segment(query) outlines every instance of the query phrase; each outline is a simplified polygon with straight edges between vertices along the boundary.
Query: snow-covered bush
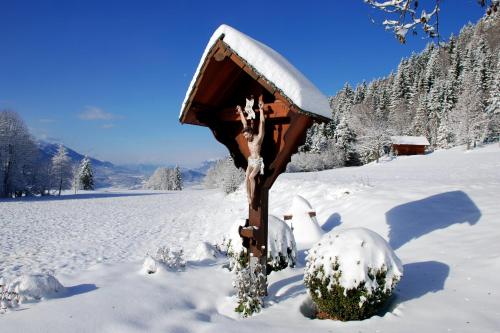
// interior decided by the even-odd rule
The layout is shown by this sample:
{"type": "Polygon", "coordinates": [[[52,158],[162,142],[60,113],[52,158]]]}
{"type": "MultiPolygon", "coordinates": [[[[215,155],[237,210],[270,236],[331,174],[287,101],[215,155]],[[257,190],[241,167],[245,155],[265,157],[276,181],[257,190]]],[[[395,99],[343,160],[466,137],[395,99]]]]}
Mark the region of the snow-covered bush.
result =
{"type": "Polygon", "coordinates": [[[245,220],[238,221],[231,229],[230,233],[219,248],[227,253],[230,259],[230,268],[234,274],[233,285],[237,291],[238,305],[235,310],[246,317],[260,310],[263,304],[262,298],[265,296],[265,275],[273,271],[278,271],[290,266],[291,267],[295,266],[297,258],[297,251],[292,231],[284,221],[272,215],[269,215],[268,222],[268,246],[267,261],[266,268],[257,263],[252,263],[255,265],[253,273],[250,265],[247,250],[242,244],[242,240],[239,234],[239,227],[245,225],[245,220]]]}
{"type": "Polygon", "coordinates": [[[0,314],[4,313],[10,308],[16,308],[20,301],[20,296],[17,292],[11,291],[7,288],[5,280],[2,278],[0,278],[0,314]]]}
{"type": "Polygon", "coordinates": [[[289,226],[284,221],[273,215],[269,215],[268,222],[268,256],[267,261],[268,269],[274,271],[278,271],[288,267],[294,267],[297,259],[297,249],[293,233],[289,226]]]}
{"type": "Polygon", "coordinates": [[[339,149],[332,144],[329,144],[322,152],[299,152],[293,155],[290,162],[287,166],[286,172],[301,172],[318,171],[340,167],[344,165],[344,155],[339,149]]]}
{"type": "Polygon", "coordinates": [[[324,232],[319,225],[315,216],[311,216],[310,213],[314,211],[311,205],[306,199],[299,195],[296,195],[293,199],[289,214],[292,215],[292,219],[288,220],[293,232],[293,234],[300,249],[310,248],[310,246],[320,240],[324,233],[324,232]]]}
{"type": "MultiPolygon", "coordinates": [[[[267,272],[278,271],[288,267],[294,267],[297,259],[297,249],[294,236],[289,226],[283,221],[274,215],[269,215],[268,220],[268,242],[267,265],[267,272]]],[[[231,227],[229,235],[225,239],[220,247],[225,251],[230,259],[230,269],[234,269],[236,263],[242,265],[246,265],[248,260],[246,250],[242,243],[242,240],[239,234],[239,227],[245,225],[245,220],[240,220],[231,227]]]]}
{"type": "Polygon", "coordinates": [[[184,258],[184,252],[182,248],[172,249],[166,246],[158,247],[155,259],[162,263],[172,270],[182,270],[186,267],[186,262],[184,258]]]}
{"type": "Polygon", "coordinates": [[[240,261],[236,260],[233,269],[233,286],[237,292],[238,305],[235,309],[235,311],[240,313],[243,317],[248,317],[254,313],[259,312],[263,305],[263,298],[265,295],[266,288],[265,281],[266,268],[256,262],[253,272],[248,262],[244,263],[240,261]]]}
{"type": "Polygon", "coordinates": [[[10,299],[12,305],[13,300],[19,302],[28,301],[37,301],[46,298],[54,297],[58,294],[62,293],[65,289],[59,281],[53,276],[49,274],[34,274],[30,275],[23,275],[15,279],[7,285],[0,287],[2,294],[2,301],[7,301],[10,299]]]}
{"type": "Polygon", "coordinates": [[[383,238],[374,232],[364,228],[353,228],[330,233],[324,236],[307,254],[304,281],[314,302],[318,308],[318,317],[342,320],[359,320],[367,318],[375,314],[384,304],[391,295],[394,288],[402,276],[403,269],[400,261],[388,244],[383,238]]]}
{"type": "Polygon", "coordinates": [[[163,246],[158,248],[155,255],[147,255],[143,263],[142,269],[145,273],[150,274],[156,273],[161,266],[169,270],[177,271],[181,271],[185,269],[186,264],[186,260],[184,258],[184,252],[182,248],[172,249],[167,246],[163,246]]]}

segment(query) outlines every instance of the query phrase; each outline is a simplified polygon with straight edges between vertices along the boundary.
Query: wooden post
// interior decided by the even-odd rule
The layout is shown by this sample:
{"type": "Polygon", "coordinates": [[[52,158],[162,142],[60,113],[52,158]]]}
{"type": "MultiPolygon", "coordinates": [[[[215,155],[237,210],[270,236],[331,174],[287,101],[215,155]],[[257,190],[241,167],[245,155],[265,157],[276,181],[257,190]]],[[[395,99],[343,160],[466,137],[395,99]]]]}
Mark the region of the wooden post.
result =
{"type": "Polygon", "coordinates": [[[260,284],[259,289],[262,293],[261,297],[267,295],[267,260],[268,238],[268,199],[269,189],[261,186],[263,182],[261,178],[256,186],[254,202],[249,207],[249,226],[254,229],[254,238],[250,241],[249,252],[249,262],[252,274],[256,278],[255,282],[260,284]]]}

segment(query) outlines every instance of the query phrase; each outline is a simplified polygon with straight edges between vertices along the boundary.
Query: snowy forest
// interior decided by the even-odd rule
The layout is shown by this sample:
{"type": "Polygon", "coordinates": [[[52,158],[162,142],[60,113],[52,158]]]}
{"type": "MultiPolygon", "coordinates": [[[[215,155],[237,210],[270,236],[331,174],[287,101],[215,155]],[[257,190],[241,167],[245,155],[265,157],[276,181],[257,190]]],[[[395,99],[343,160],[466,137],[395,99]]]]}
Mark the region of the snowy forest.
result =
{"type": "Polygon", "coordinates": [[[180,169],[177,165],[175,168],[169,168],[161,167],[157,168],[144,185],[144,189],[155,190],[182,190],[183,186],[182,174],[180,169]]]}
{"type": "Polygon", "coordinates": [[[361,165],[378,159],[387,150],[391,136],[400,135],[425,136],[431,144],[430,149],[447,148],[464,144],[469,150],[479,144],[498,140],[500,131],[500,25],[497,15],[486,16],[475,25],[469,24],[463,27],[458,36],[451,36],[447,42],[431,43],[421,52],[402,59],[396,71],[385,77],[362,83],[353,88],[347,83],[330,101],[334,120],[327,124],[316,124],[309,130],[306,143],[298,154],[293,157],[288,169],[292,171],[320,170],[341,166],[361,165]]]}
{"type": "Polygon", "coordinates": [[[17,113],[10,111],[0,111],[0,197],[18,197],[28,195],[42,195],[56,194],[60,195],[62,190],[73,188],[75,192],[79,189],[94,190],[94,180],[92,166],[89,158],[85,157],[79,165],[72,163],[64,146],[60,145],[55,155],[50,160],[41,155],[36,142],[30,134],[27,126],[17,113]]]}

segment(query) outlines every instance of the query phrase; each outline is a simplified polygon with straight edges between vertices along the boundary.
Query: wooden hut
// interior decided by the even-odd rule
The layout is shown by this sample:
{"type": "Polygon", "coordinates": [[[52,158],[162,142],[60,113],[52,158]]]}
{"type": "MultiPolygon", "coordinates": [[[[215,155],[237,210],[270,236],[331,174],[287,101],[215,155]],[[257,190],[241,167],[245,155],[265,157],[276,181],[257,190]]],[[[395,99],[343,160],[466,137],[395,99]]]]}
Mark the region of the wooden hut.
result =
{"type": "Polygon", "coordinates": [[[246,169],[249,153],[248,144],[242,133],[242,125],[235,107],[239,105],[245,105],[245,98],[262,97],[266,119],[264,140],[261,151],[265,166],[263,175],[258,176],[254,200],[249,208],[249,226],[254,227],[245,231],[244,237],[252,238],[249,252],[265,261],[267,245],[268,191],[280,173],[284,171],[291,156],[305,140],[307,129],[316,121],[327,121],[332,117],[328,100],[312,83],[283,57],[271,48],[226,25],[222,25],[213,34],[202,56],[187,92],[181,110],[180,123],[209,127],[216,139],[227,147],[237,167],[246,169]]]}
{"type": "Polygon", "coordinates": [[[415,155],[424,154],[426,147],[430,145],[430,144],[426,137],[422,136],[392,136],[391,138],[392,148],[393,152],[397,155],[415,155]]]}

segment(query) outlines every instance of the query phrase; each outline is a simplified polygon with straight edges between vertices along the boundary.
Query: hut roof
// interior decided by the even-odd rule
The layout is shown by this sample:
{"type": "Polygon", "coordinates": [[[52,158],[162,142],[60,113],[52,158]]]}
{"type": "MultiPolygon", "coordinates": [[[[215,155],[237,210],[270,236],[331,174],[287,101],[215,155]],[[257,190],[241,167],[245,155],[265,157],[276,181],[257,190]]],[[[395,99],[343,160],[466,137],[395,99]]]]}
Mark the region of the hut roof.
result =
{"type": "Polygon", "coordinates": [[[263,77],[273,86],[283,94],[285,98],[289,99],[300,111],[325,118],[331,119],[331,109],[327,98],[297,69],[292,65],[282,56],[271,48],[227,25],[221,25],[213,34],[202,56],[197,69],[193,77],[184,99],[179,117],[182,119],[183,114],[187,112],[187,108],[192,95],[203,67],[203,65],[212,48],[220,40],[230,47],[231,51],[235,53],[251,66],[255,73],[263,77]]]}
{"type": "Polygon", "coordinates": [[[422,136],[392,136],[391,138],[392,144],[405,145],[422,145],[426,146],[430,145],[430,144],[426,137],[422,136]]]}

